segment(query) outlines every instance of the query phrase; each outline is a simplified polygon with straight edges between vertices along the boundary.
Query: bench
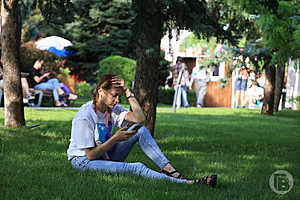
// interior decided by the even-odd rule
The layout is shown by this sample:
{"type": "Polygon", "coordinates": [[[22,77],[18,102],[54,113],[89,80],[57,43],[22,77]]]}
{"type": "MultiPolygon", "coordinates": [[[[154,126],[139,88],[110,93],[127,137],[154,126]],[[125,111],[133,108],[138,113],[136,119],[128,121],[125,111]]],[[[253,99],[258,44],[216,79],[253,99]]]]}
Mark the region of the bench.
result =
{"type": "Polygon", "coordinates": [[[36,107],[40,107],[42,103],[43,97],[48,97],[52,98],[52,105],[55,106],[55,103],[53,95],[52,90],[45,90],[39,89],[29,88],[30,92],[36,97],[38,96],[38,98],[37,103],[35,99],[35,105],[36,107]]]}
{"type": "MultiPolygon", "coordinates": [[[[31,88],[29,84],[29,89],[30,93],[34,95],[35,99],[34,100],[34,106],[39,107],[41,106],[43,99],[43,97],[48,97],[52,99],[52,105],[54,106],[56,105],[55,102],[53,95],[53,91],[51,90],[46,90],[31,88]]],[[[27,82],[28,84],[29,82],[28,78],[30,74],[22,72],[22,77],[26,78],[27,82]]],[[[74,103],[75,101],[76,100],[72,100],[66,99],[66,103],[69,105],[74,103]]],[[[73,89],[69,91],[75,91],[75,88],[71,88],[73,89]]],[[[67,85],[66,83],[65,85],[67,85]]]]}
{"type": "MultiPolygon", "coordinates": [[[[52,105],[54,106],[56,105],[55,102],[53,95],[53,91],[51,90],[45,90],[39,89],[29,88],[30,92],[36,97],[38,96],[38,100],[36,101],[35,99],[35,106],[40,107],[42,103],[43,97],[47,97],[52,99],[52,105]]],[[[65,103],[68,105],[72,104],[77,100],[72,100],[66,99],[65,103]]]]}
{"type": "MultiPolygon", "coordinates": [[[[44,97],[52,98],[52,105],[55,106],[55,101],[54,99],[52,90],[45,90],[39,89],[29,88],[29,92],[36,98],[34,100],[33,98],[34,104],[31,104],[36,107],[40,107],[42,103],[44,97]]],[[[28,83],[29,83],[28,79],[29,73],[26,73],[22,72],[21,75],[21,77],[26,78],[27,82],[28,83]]],[[[3,91],[4,90],[0,89],[0,106],[2,105],[2,101],[4,94],[3,96],[3,91]]],[[[69,100],[67,99],[65,103],[69,104],[68,105],[72,104],[77,100],[69,100]]],[[[75,88],[70,88],[70,90],[73,94],[75,90],[75,88]]],[[[68,86],[66,83],[64,84],[68,86]]]]}
{"type": "MultiPolygon", "coordinates": [[[[39,89],[29,88],[29,90],[34,97],[35,97],[34,102],[34,107],[40,107],[42,103],[43,97],[47,97],[52,98],[52,105],[55,106],[55,102],[53,96],[52,90],[43,90],[39,89]]],[[[0,106],[2,106],[3,92],[1,88],[0,91],[0,106]]],[[[66,104],[67,103],[69,105],[74,103],[76,101],[74,100],[67,100],[66,104]]]]}

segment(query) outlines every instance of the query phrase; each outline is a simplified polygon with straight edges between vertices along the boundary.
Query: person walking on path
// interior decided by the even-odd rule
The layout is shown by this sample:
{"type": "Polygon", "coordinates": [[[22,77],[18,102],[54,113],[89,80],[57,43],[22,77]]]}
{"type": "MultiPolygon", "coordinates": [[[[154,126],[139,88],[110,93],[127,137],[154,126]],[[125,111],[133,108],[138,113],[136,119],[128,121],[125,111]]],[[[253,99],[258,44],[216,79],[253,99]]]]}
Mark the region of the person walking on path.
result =
{"type": "Polygon", "coordinates": [[[134,95],[128,88],[123,79],[111,74],[103,74],[94,92],[92,100],[81,107],[74,117],[72,122],[71,137],[69,147],[67,151],[68,160],[70,160],[73,167],[79,170],[93,170],[102,173],[130,173],[147,178],[168,180],[172,182],[181,183],[193,184],[197,183],[202,184],[206,184],[215,187],[218,175],[212,175],[204,177],[200,179],[192,180],[185,179],[171,164],[161,151],[157,144],[145,126],[141,126],[138,130],[134,128],[144,122],[145,116],[139,104],[134,95]],[[161,172],[154,171],[143,164],[139,162],[133,163],[124,162],[136,142],[137,142],[147,156],[155,162],[160,168],[161,172]],[[118,105],[122,93],[126,93],[125,94],[133,111],[129,111],[118,105]],[[112,135],[111,132],[115,126],[121,128],[112,135]],[[129,128],[128,128],[131,123],[136,123],[129,128]]]}
{"type": "Polygon", "coordinates": [[[175,92],[173,102],[173,110],[175,113],[176,109],[179,109],[181,105],[181,99],[182,97],[183,105],[185,108],[189,107],[189,104],[187,98],[187,88],[189,85],[189,73],[186,66],[181,57],[178,57],[176,63],[176,64],[173,69],[173,83],[175,88],[175,92]]]}
{"type": "Polygon", "coordinates": [[[192,85],[194,84],[197,100],[197,107],[200,108],[204,107],[204,99],[207,92],[207,83],[209,80],[209,76],[210,70],[206,66],[201,68],[199,65],[197,65],[193,68],[191,80],[191,84],[190,89],[192,89],[192,85]]]}

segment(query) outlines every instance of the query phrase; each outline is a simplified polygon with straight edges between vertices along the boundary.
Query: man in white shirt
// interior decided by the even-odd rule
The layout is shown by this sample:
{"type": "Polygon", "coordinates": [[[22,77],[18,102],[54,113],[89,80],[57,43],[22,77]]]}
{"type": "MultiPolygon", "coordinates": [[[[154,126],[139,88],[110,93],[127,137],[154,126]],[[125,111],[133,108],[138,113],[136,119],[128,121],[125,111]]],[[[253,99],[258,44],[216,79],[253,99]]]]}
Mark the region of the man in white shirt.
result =
{"type": "Polygon", "coordinates": [[[193,68],[191,80],[191,86],[190,86],[191,88],[194,82],[194,86],[197,98],[197,107],[199,108],[204,107],[204,99],[207,92],[207,83],[209,80],[209,76],[210,72],[209,68],[205,67],[202,67],[202,68],[198,65],[197,65],[193,68]]]}

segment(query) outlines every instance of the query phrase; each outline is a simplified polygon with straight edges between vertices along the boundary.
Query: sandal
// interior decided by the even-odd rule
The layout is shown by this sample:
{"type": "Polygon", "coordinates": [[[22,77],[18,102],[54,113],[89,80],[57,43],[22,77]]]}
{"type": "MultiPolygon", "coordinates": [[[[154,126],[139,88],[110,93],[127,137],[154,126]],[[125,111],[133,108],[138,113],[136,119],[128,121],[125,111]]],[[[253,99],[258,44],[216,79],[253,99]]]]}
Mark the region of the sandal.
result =
{"type": "Polygon", "coordinates": [[[217,181],[217,175],[210,175],[208,176],[207,176],[203,178],[195,180],[194,179],[194,183],[199,184],[207,184],[207,185],[212,187],[216,187],[217,181]],[[210,178],[210,181],[207,180],[210,178]]]}
{"type": "Polygon", "coordinates": [[[162,172],[164,174],[171,177],[179,179],[184,179],[184,178],[177,170],[170,172],[167,171],[163,169],[162,172]],[[178,173],[178,174],[176,177],[175,174],[178,173]]]}

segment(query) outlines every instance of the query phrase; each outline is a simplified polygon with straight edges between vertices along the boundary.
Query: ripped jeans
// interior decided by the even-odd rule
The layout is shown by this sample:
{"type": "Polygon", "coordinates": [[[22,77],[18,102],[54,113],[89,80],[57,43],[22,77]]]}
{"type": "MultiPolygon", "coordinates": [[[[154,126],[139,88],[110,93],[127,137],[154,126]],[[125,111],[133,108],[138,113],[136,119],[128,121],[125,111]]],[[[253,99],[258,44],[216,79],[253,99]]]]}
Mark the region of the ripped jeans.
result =
{"type": "Polygon", "coordinates": [[[155,141],[147,129],[144,126],[139,129],[137,133],[128,139],[128,140],[117,143],[114,148],[114,151],[111,156],[110,160],[88,160],[86,156],[81,156],[75,157],[71,160],[73,167],[82,170],[93,170],[106,173],[123,173],[128,172],[133,174],[142,176],[147,178],[160,179],[165,179],[174,182],[181,183],[185,183],[187,179],[179,179],[171,177],[155,171],[147,167],[143,164],[139,162],[133,163],[127,163],[123,161],[126,159],[135,143],[138,141],[140,146],[146,155],[158,165],[161,169],[169,162],[163,154],[155,141]]]}

